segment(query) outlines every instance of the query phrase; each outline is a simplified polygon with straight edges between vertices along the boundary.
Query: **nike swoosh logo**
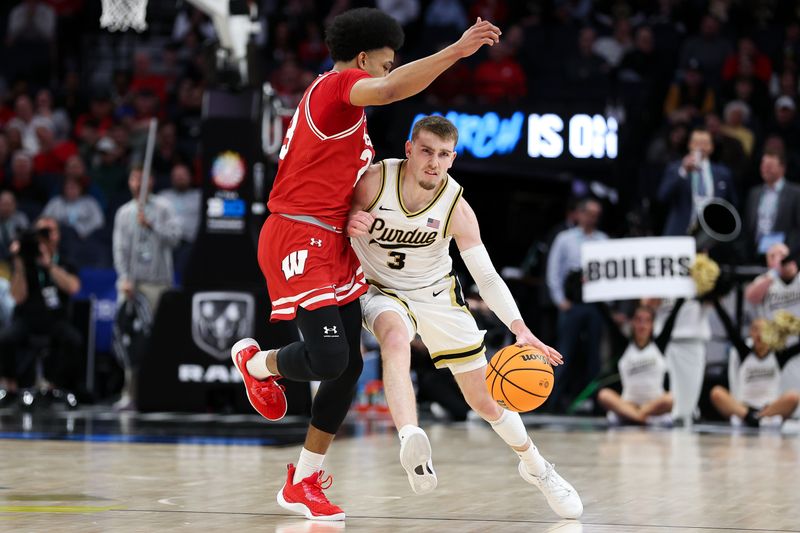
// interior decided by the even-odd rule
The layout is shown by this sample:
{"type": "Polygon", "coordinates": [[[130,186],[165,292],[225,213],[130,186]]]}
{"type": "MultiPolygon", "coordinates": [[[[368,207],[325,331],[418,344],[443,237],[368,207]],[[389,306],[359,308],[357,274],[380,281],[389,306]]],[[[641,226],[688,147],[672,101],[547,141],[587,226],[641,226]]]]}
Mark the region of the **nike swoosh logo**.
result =
{"type": "Polygon", "coordinates": [[[379,206],[379,208],[377,209],[384,211],[394,211],[393,209],[387,208],[382,207],[384,206],[379,206]]]}
{"type": "Polygon", "coordinates": [[[443,289],[441,290],[433,293],[433,297],[436,297],[447,289],[443,289]]]}

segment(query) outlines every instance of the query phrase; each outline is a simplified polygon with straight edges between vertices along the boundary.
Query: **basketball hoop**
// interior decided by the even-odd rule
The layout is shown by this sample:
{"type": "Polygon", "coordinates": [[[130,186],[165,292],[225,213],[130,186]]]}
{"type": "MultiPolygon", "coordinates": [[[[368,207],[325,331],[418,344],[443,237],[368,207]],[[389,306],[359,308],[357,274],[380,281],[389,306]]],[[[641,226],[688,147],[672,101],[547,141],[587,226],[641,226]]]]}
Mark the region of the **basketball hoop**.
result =
{"type": "Polygon", "coordinates": [[[100,26],[110,31],[124,31],[131,29],[141,32],[147,29],[146,17],[147,0],[102,0],[102,14],[100,20],[100,26]]]}

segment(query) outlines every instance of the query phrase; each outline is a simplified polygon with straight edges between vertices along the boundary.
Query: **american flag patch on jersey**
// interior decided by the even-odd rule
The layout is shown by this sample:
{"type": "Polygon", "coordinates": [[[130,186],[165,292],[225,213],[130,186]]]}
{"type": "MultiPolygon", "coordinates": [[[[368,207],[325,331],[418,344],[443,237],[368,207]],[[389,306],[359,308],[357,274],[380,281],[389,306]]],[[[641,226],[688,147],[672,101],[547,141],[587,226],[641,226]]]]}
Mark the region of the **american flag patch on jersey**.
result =
{"type": "Polygon", "coordinates": [[[429,219],[428,217],[426,226],[434,229],[438,229],[440,225],[440,221],[436,219],[430,218],[429,219]]]}

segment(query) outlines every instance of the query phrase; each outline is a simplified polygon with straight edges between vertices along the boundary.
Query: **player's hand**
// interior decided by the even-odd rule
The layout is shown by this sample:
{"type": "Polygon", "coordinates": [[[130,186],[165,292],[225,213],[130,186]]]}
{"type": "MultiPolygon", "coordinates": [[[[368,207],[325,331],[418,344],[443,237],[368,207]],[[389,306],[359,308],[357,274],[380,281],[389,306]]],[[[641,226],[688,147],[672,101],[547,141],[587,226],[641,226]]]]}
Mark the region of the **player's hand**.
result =
{"type": "Polygon", "coordinates": [[[491,23],[478,17],[475,24],[466,30],[458,41],[452,45],[459,53],[460,57],[467,57],[473,54],[484,45],[492,46],[499,41],[501,33],[500,29],[491,23]]]}
{"type": "Polygon", "coordinates": [[[520,347],[525,346],[531,346],[541,351],[546,357],[551,366],[557,366],[563,363],[563,356],[555,349],[545,344],[540,340],[520,321],[515,321],[512,325],[512,332],[516,335],[516,340],[515,344],[520,347]]]}
{"type": "Polygon", "coordinates": [[[364,211],[357,211],[349,217],[347,225],[347,235],[350,237],[360,237],[368,235],[375,218],[372,214],[364,211]]]}

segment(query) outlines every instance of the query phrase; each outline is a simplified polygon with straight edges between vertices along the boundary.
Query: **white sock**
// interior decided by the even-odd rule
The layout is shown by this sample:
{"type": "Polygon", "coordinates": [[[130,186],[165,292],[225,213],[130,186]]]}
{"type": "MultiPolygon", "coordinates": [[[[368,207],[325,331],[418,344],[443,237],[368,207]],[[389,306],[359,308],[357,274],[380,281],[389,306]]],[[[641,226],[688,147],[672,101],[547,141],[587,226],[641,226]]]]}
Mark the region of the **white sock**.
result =
{"type": "Polygon", "coordinates": [[[400,428],[398,435],[401,441],[401,442],[410,435],[414,433],[422,432],[423,430],[417,426],[411,424],[407,424],[400,428]]]}
{"type": "Polygon", "coordinates": [[[514,450],[515,452],[523,463],[527,472],[533,475],[540,476],[546,472],[546,462],[538,451],[537,447],[530,440],[530,445],[526,450],[522,451],[514,450]]]}
{"type": "Polygon", "coordinates": [[[303,448],[297,463],[293,479],[293,484],[298,484],[301,480],[306,478],[315,472],[320,470],[326,455],[311,452],[304,448],[303,448]]]}
{"type": "Polygon", "coordinates": [[[258,351],[251,359],[247,361],[246,366],[248,373],[253,377],[259,380],[263,380],[271,376],[275,375],[268,370],[267,363],[267,356],[271,350],[266,351],[258,351]]]}
{"type": "Polygon", "coordinates": [[[519,414],[508,410],[503,410],[503,413],[498,420],[489,422],[493,429],[507,444],[513,448],[522,446],[529,442],[531,443],[525,451],[513,450],[520,458],[529,473],[536,475],[540,475],[544,473],[546,469],[546,463],[528,436],[527,432],[519,414]]]}

